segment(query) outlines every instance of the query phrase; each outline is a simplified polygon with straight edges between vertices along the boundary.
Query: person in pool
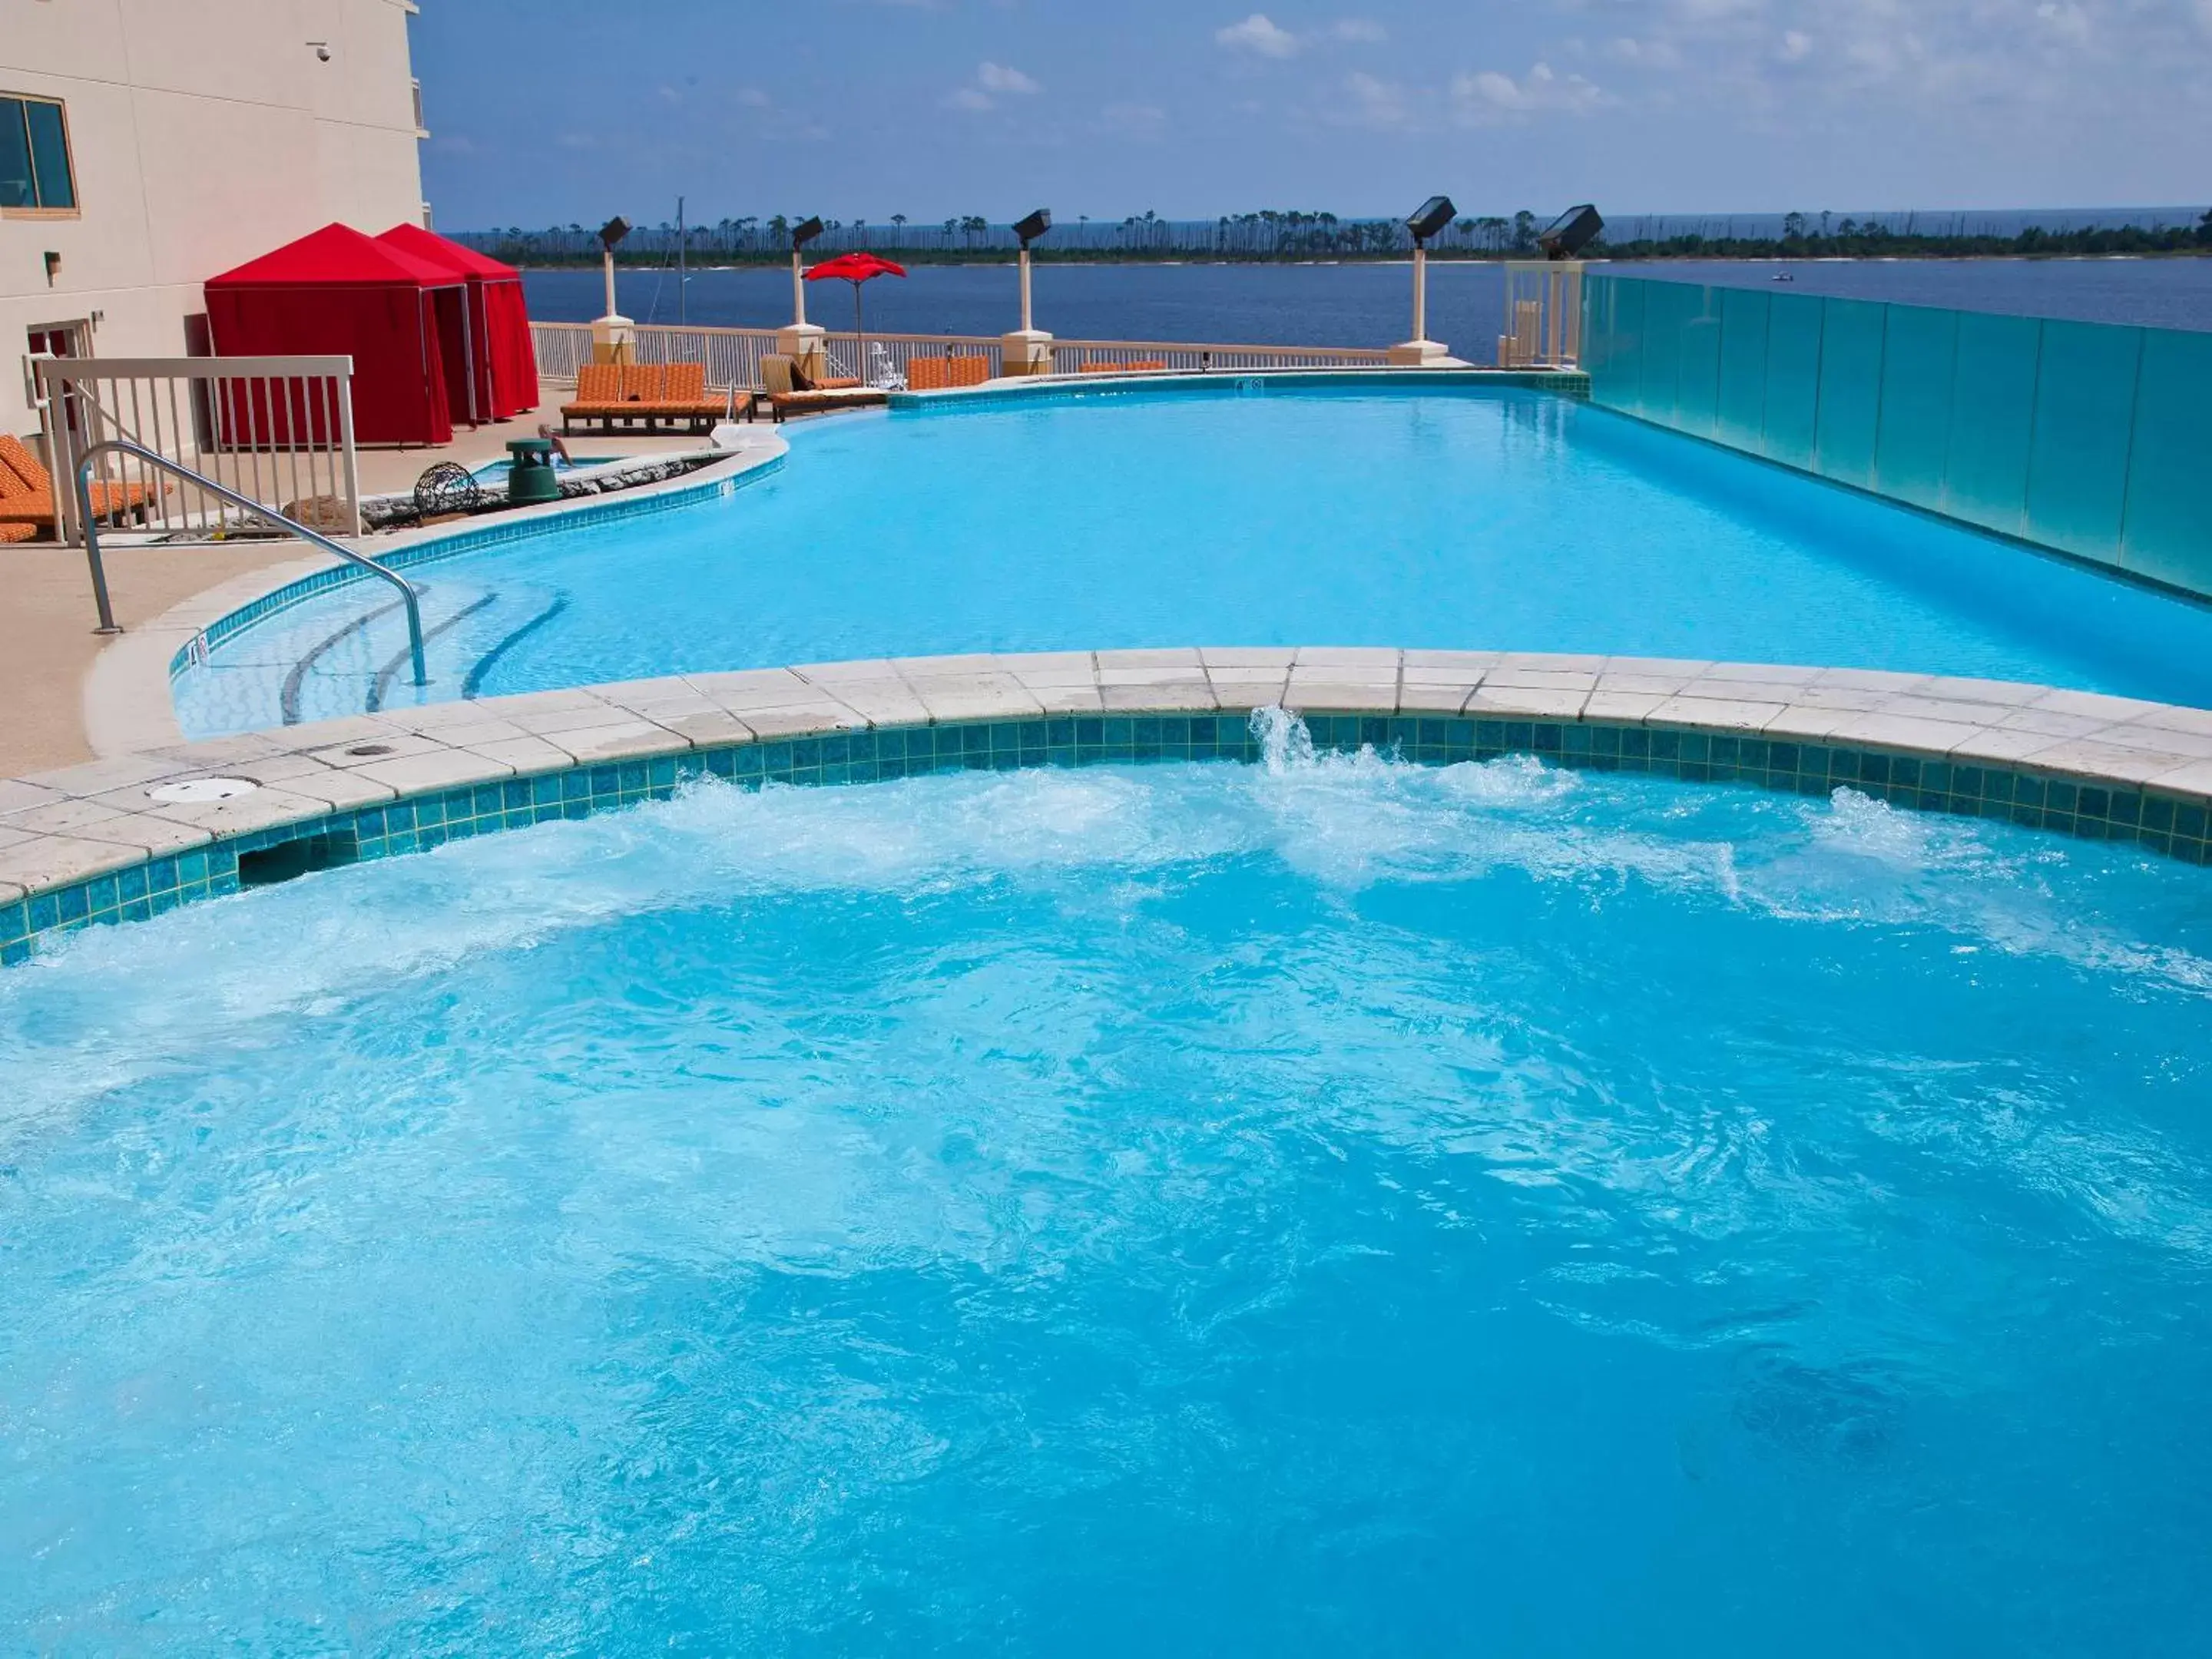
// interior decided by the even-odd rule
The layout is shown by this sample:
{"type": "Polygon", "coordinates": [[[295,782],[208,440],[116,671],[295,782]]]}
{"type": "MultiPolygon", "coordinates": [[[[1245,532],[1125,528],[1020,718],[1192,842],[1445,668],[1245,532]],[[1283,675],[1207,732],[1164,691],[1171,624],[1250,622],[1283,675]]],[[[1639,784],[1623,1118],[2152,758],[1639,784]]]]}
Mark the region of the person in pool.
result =
{"type": "Polygon", "coordinates": [[[554,455],[561,461],[573,466],[578,464],[566,447],[564,440],[551,424],[541,422],[538,428],[538,436],[550,442],[554,455]]]}

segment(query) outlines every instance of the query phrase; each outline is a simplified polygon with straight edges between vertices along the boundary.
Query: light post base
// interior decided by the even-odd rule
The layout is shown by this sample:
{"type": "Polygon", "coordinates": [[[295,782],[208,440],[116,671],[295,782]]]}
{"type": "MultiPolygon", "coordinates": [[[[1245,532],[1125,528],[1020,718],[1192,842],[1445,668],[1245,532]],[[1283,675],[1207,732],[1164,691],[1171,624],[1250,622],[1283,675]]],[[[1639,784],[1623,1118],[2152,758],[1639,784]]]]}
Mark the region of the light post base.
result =
{"type": "Polygon", "coordinates": [[[1046,331],[1030,329],[1012,331],[1001,336],[1001,375],[1012,377],[1048,374],[1054,372],[1052,334],[1046,331]]]}
{"type": "Polygon", "coordinates": [[[615,363],[626,364],[635,362],[635,325],[631,319],[610,313],[594,320],[592,325],[592,361],[596,364],[615,363]]]}
{"type": "Polygon", "coordinates": [[[1430,368],[1455,368],[1469,366],[1452,356],[1448,345],[1434,341],[1421,339],[1393,345],[1386,349],[1386,362],[1393,367],[1430,368]]]}
{"type": "Polygon", "coordinates": [[[777,331],[777,352],[792,359],[795,368],[809,380],[818,381],[830,375],[826,350],[826,329],[811,324],[794,324],[777,331]]]}

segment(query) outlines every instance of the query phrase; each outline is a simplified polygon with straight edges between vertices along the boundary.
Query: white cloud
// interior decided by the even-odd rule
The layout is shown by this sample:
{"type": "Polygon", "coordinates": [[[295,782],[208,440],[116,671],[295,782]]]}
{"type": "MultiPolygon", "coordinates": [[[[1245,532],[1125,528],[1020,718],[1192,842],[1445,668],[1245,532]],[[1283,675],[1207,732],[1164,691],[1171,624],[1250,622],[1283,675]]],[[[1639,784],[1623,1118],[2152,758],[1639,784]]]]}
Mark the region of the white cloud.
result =
{"type": "Polygon", "coordinates": [[[1618,37],[1606,43],[1603,54],[1613,61],[1645,70],[1670,70],[1682,67],[1683,58],[1679,46],[1672,40],[1659,37],[1646,40],[1630,37],[1618,37]]]}
{"type": "Polygon", "coordinates": [[[1811,37],[1800,31],[1792,29],[1784,32],[1776,55],[1784,63],[1800,63],[1811,55],[1814,44],[1811,37]]]}
{"type": "Polygon", "coordinates": [[[988,60],[980,64],[974,83],[956,89],[943,100],[945,106],[977,114],[996,109],[998,98],[1004,95],[1032,96],[1043,92],[1041,83],[1018,69],[988,60]]]}
{"type": "Polygon", "coordinates": [[[2072,3],[2057,3],[2055,0],[2046,0],[2036,7],[2036,15],[2045,28],[2062,40],[2077,45],[2087,43],[2092,30],[2091,19],[2080,5],[2072,3]]]}
{"type": "Polygon", "coordinates": [[[1255,12],[1242,21],[1217,29],[1214,37],[1218,44],[1230,50],[1275,59],[1285,59],[1297,55],[1303,45],[1297,36],[1275,24],[1265,14],[1255,12]]]}
{"type": "Polygon", "coordinates": [[[1364,72],[1353,72],[1346,78],[1346,88],[1350,95],[1349,117],[1355,125],[1390,131],[1406,131],[1419,125],[1413,100],[1405,88],[1364,72]]]}
{"type": "Polygon", "coordinates": [[[1547,64],[1540,61],[1520,81],[1494,70],[1456,76],[1452,82],[1451,94],[1455,112],[1462,120],[1479,125],[1492,125],[1547,113],[1586,114],[1610,100],[1598,86],[1579,74],[1559,75],[1547,64]]]}
{"type": "Polygon", "coordinates": [[[1039,82],[1019,70],[986,60],[978,66],[977,81],[980,87],[988,93],[1034,95],[1043,90],[1039,82]]]}

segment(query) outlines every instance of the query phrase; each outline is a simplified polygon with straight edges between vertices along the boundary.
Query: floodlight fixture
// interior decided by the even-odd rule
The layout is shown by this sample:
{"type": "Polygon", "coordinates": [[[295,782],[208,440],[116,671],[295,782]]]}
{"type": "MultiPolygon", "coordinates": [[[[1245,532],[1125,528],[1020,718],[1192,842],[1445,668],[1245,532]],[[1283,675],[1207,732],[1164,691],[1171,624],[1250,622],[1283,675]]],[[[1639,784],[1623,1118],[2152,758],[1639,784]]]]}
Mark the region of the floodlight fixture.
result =
{"type": "Polygon", "coordinates": [[[1449,198],[1439,195],[1429,198],[1404,222],[1419,247],[1447,227],[1454,218],[1456,210],[1449,198]]]}
{"type": "Polygon", "coordinates": [[[618,216],[610,219],[600,229],[598,234],[605,249],[610,252],[629,234],[631,227],[626,220],[618,216]]]}
{"type": "Polygon", "coordinates": [[[1571,208],[1536,238],[1539,246],[1551,260],[1573,259],[1598,237],[1605,223],[1594,205],[1585,204],[1571,208]]]}
{"type": "Polygon", "coordinates": [[[817,216],[813,216],[795,226],[791,232],[794,249],[802,248],[823,234],[825,228],[823,221],[817,216]]]}
{"type": "Polygon", "coordinates": [[[1012,228],[1023,248],[1026,250],[1031,243],[1046,234],[1052,228],[1053,222],[1049,210],[1040,208],[1017,222],[1012,228]]]}

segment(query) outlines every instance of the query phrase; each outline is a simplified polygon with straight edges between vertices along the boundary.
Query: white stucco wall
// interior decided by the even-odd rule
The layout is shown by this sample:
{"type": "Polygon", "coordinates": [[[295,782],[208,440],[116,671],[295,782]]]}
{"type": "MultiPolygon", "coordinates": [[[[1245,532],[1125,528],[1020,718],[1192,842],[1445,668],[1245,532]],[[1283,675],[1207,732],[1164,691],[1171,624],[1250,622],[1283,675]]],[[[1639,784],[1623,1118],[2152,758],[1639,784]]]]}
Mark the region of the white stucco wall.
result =
{"type": "Polygon", "coordinates": [[[0,216],[0,429],[27,434],[38,428],[20,365],[29,329],[93,320],[93,351],[103,356],[183,355],[189,319],[204,311],[203,280],[335,219],[371,234],[422,212],[407,24],[412,0],[0,0],[0,93],[58,98],[65,104],[80,210],[71,218],[0,216]],[[50,284],[44,255],[59,253],[60,270],[50,284]],[[310,41],[327,42],[331,60],[320,62],[310,41]]]}

